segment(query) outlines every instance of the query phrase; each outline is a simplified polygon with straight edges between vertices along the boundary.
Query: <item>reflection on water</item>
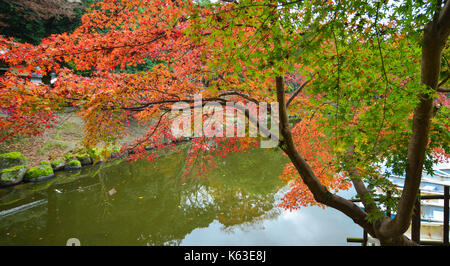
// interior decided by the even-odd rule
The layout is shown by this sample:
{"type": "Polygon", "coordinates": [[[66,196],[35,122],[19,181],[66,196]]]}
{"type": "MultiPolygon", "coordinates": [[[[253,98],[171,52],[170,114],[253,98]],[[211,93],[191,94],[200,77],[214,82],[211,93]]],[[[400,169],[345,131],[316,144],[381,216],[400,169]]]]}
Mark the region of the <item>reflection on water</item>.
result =
{"type": "Polygon", "coordinates": [[[358,237],[362,235],[362,230],[342,214],[331,209],[324,210],[316,207],[304,208],[293,213],[275,207],[283,192],[284,186],[278,178],[287,159],[278,151],[256,149],[248,153],[233,154],[226,158],[216,159],[218,167],[208,174],[208,178],[199,180],[188,178],[185,182],[181,177],[185,161],[183,152],[167,155],[154,162],[140,161],[133,163],[121,161],[96,166],[71,174],[64,173],[51,180],[35,184],[31,183],[0,190],[0,245],[65,245],[68,238],[78,238],[82,245],[346,245],[346,236],[358,237]]]}

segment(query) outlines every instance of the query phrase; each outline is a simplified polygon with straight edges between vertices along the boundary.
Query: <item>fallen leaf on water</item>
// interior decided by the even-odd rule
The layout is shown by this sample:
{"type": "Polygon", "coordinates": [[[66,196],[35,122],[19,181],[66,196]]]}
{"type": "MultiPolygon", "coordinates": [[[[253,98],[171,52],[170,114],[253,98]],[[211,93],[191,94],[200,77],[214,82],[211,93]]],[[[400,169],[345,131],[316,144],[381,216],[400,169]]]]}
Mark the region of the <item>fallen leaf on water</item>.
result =
{"type": "Polygon", "coordinates": [[[111,196],[117,192],[114,188],[109,191],[108,192],[110,196],[111,196]]]}
{"type": "Polygon", "coordinates": [[[141,196],[138,196],[138,199],[143,199],[145,197],[141,196]]]}

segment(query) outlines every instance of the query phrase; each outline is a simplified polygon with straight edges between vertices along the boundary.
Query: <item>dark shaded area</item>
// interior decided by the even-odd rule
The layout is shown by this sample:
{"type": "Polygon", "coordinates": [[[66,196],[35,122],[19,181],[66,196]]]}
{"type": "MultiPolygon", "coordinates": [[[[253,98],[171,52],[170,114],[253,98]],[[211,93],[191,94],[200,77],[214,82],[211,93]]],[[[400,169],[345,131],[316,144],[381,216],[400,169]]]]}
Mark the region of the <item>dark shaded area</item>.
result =
{"type": "Polygon", "coordinates": [[[82,4],[82,8],[77,8],[73,10],[74,16],[70,17],[56,14],[47,19],[41,18],[38,16],[33,16],[33,10],[24,11],[18,6],[4,1],[0,1],[0,35],[13,38],[20,42],[26,42],[36,45],[40,43],[42,39],[51,35],[66,32],[72,32],[81,25],[81,16],[86,11],[86,7],[96,0],[83,0],[82,4]]]}

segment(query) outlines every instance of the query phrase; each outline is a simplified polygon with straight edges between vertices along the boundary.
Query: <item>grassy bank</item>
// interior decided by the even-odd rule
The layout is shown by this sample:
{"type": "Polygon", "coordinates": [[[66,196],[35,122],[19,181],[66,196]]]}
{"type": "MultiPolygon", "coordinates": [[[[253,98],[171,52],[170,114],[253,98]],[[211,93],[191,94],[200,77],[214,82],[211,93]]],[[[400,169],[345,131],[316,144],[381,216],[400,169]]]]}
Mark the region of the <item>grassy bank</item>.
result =
{"type": "MultiPolygon", "coordinates": [[[[64,155],[81,147],[81,141],[83,138],[83,122],[80,116],[73,111],[69,111],[64,113],[60,113],[58,121],[54,127],[46,129],[41,135],[32,137],[24,136],[20,136],[10,140],[0,143],[0,153],[15,152],[20,152],[27,157],[29,166],[35,166],[39,165],[41,161],[53,161],[59,159],[64,159],[64,155]]],[[[131,135],[125,136],[119,140],[118,145],[130,143],[136,138],[142,136],[147,128],[148,127],[140,127],[132,123],[129,129],[131,135]]]]}

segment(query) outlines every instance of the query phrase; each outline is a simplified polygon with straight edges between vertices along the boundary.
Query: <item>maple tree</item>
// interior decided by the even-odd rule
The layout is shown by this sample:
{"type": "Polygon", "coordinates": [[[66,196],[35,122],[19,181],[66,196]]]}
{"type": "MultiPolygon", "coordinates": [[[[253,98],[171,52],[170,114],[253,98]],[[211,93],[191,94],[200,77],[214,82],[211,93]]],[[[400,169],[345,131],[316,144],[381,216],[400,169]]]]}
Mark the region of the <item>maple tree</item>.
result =
{"type": "MultiPolygon", "coordinates": [[[[445,84],[449,78],[447,38],[450,33],[450,3],[439,1],[400,2],[322,1],[275,1],[261,0],[221,1],[216,4],[201,5],[188,1],[106,0],[93,4],[82,18],[82,25],[73,32],[50,36],[36,46],[17,43],[12,39],[1,37],[1,58],[14,70],[1,77],[0,94],[0,107],[5,113],[0,119],[0,130],[4,139],[21,134],[37,134],[55,122],[56,111],[68,104],[79,107],[85,123],[85,146],[91,147],[100,143],[112,144],[126,133],[129,119],[151,124],[146,135],[123,149],[129,151],[131,159],[145,157],[150,160],[155,156],[147,148],[173,148],[177,138],[171,134],[171,105],[184,101],[194,110],[193,94],[202,94],[202,105],[212,101],[224,106],[230,102],[278,102],[280,132],[278,145],[290,159],[281,177],[292,186],[280,205],[290,209],[313,204],[332,207],[343,212],[383,244],[414,244],[403,235],[410,223],[423,169],[431,172],[433,163],[448,159],[449,142],[448,107],[445,84]],[[398,200],[386,198],[376,203],[374,199],[377,190],[393,194],[399,193],[382,172],[381,164],[387,165],[394,174],[406,174],[404,188],[398,200]],[[57,72],[58,80],[54,87],[31,83],[20,76],[33,72],[44,73],[57,72]],[[364,205],[364,210],[333,192],[354,186],[364,205]],[[398,214],[392,219],[385,215],[381,208],[385,204],[398,214]],[[300,117],[301,121],[291,127],[288,116],[300,117]]],[[[193,137],[186,165],[186,173],[195,170],[202,174],[213,165],[213,156],[221,156],[257,145],[258,138],[193,137]]]]}

